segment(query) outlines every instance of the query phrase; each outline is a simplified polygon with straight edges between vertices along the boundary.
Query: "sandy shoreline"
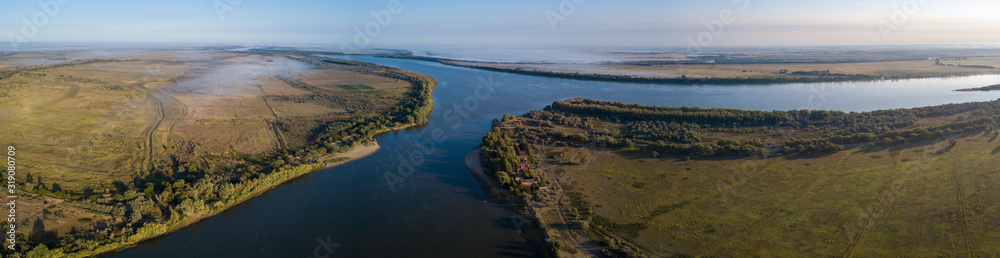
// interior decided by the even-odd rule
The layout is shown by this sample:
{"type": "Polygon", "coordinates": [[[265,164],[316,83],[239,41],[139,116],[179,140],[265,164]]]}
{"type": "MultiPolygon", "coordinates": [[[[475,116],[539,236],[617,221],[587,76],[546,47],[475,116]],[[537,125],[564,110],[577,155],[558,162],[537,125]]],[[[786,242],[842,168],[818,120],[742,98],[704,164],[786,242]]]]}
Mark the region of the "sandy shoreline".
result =
{"type": "Polygon", "coordinates": [[[515,195],[484,173],[480,158],[480,149],[478,148],[466,154],[464,162],[466,166],[481,185],[488,196],[496,201],[501,206],[511,214],[507,215],[524,223],[517,225],[519,233],[530,243],[536,246],[540,252],[545,253],[551,246],[547,241],[547,235],[545,227],[535,217],[535,212],[534,208],[524,205],[522,201],[515,195]]]}
{"type": "Polygon", "coordinates": [[[325,164],[324,168],[331,167],[350,161],[366,157],[371,155],[377,152],[381,148],[377,141],[373,141],[372,145],[366,145],[362,144],[353,148],[346,152],[337,154],[332,158],[340,158],[345,157],[351,159],[343,162],[325,164]]]}
{"type": "Polygon", "coordinates": [[[486,175],[482,167],[480,157],[480,149],[478,148],[466,154],[464,162],[466,166],[470,171],[470,172],[481,184],[489,197],[500,200],[504,200],[504,204],[509,205],[509,199],[511,196],[508,191],[506,191],[499,186],[493,179],[486,175]]]}

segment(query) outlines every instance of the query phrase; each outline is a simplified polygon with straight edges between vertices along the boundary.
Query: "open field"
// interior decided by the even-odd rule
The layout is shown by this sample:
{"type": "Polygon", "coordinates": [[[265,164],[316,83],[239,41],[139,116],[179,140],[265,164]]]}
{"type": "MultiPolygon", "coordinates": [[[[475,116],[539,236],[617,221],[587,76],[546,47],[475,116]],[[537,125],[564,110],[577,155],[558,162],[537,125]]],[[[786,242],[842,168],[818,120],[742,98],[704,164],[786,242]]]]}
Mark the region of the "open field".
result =
{"type": "Polygon", "coordinates": [[[987,66],[1000,67],[1000,57],[964,57],[962,58],[955,58],[942,60],[941,63],[946,65],[950,64],[953,65],[976,66],[987,66]]]}
{"type": "Polygon", "coordinates": [[[701,49],[675,48],[620,48],[615,50],[599,49],[581,49],[581,51],[602,57],[613,62],[639,62],[704,60],[721,59],[720,62],[761,63],[774,63],[835,62],[840,63],[863,62],[876,62],[946,58],[974,58],[989,57],[996,58],[996,46],[942,46],[797,46],[779,47],[713,47],[701,49]]]}
{"type": "Polygon", "coordinates": [[[406,50],[368,53],[348,52],[292,51],[300,53],[362,55],[421,60],[477,69],[537,76],[582,80],[686,85],[697,84],[726,85],[859,81],[1000,74],[1000,58],[993,47],[955,47],[933,46],[903,48],[888,46],[870,46],[866,47],[713,48],[695,52],[690,49],[629,49],[621,50],[593,49],[561,50],[549,53],[544,50],[535,49],[526,53],[547,53],[551,60],[541,61],[533,56],[497,56],[473,52],[473,56],[482,55],[494,57],[485,59],[478,59],[461,55],[437,54],[428,52],[418,55],[406,50]]]}
{"type": "MultiPolygon", "coordinates": [[[[0,138],[17,149],[21,203],[21,223],[25,251],[40,243],[67,251],[88,253],[113,248],[182,226],[250,197],[275,184],[319,167],[354,158],[361,154],[338,154],[364,144],[385,127],[417,123],[429,107],[430,79],[417,74],[357,62],[318,60],[303,56],[246,54],[185,50],[160,50],[144,52],[114,52],[109,58],[66,61],[54,66],[25,67],[47,64],[41,60],[55,56],[72,56],[64,53],[30,53],[7,56],[0,61],[13,71],[0,81],[0,103],[6,108],[0,138]],[[206,193],[225,188],[230,192],[201,196],[194,191],[206,193]],[[156,230],[135,233],[142,225],[156,230]],[[125,235],[129,241],[113,240],[125,235]]],[[[358,147],[368,154],[371,148],[358,147]]]]}
{"type": "MultiPolygon", "coordinates": [[[[246,56],[234,57],[211,53],[198,60],[161,60],[140,56],[121,61],[99,62],[38,70],[17,74],[3,81],[5,96],[3,102],[14,111],[7,114],[10,128],[2,133],[16,146],[24,146],[26,170],[39,171],[36,175],[69,191],[100,190],[109,189],[113,181],[130,182],[134,176],[142,176],[150,163],[189,155],[177,146],[199,145],[212,155],[258,154],[276,149],[277,136],[273,123],[302,123],[297,118],[331,121],[348,111],[343,104],[333,100],[312,101],[314,92],[289,86],[273,76],[308,77],[307,83],[338,85],[345,82],[370,84],[373,91],[380,91],[385,95],[370,98],[379,104],[367,112],[378,113],[394,104],[392,97],[397,98],[409,85],[398,80],[354,73],[344,68],[312,68],[307,64],[279,57],[246,56]]],[[[305,133],[313,128],[308,128],[291,137],[310,138],[305,133]]]]}
{"type": "MultiPolygon", "coordinates": [[[[834,73],[857,75],[867,75],[879,77],[894,78],[940,77],[981,74],[998,73],[1000,70],[936,65],[933,60],[917,60],[911,61],[840,63],[821,63],[809,64],[805,63],[789,64],[671,64],[651,65],[629,64],[500,64],[457,62],[457,64],[471,66],[486,66],[507,69],[537,70],[564,73],[599,74],[662,78],[677,78],[682,76],[694,78],[733,77],[807,77],[811,75],[796,75],[791,73],[797,71],[827,71],[834,73]]],[[[969,62],[978,64],[982,63],[995,64],[995,60],[985,60],[981,62],[969,62]]],[[[960,60],[963,64],[969,60],[960,60]]]]}
{"type": "Polygon", "coordinates": [[[677,156],[652,157],[645,153],[569,148],[552,148],[547,153],[582,152],[572,164],[580,164],[579,158],[588,157],[588,164],[556,166],[555,173],[566,191],[581,193],[594,207],[593,214],[603,216],[618,224],[640,223],[649,227],[634,234],[628,230],[616,231],[616,235],[654,253],[679,253],[710,256],[917,256],[987,255],[1000,253],[993,243],[999,223],[995,198],[1000,188],[994,187],[1000,179],[995,163],[997,140],[977,134],[960,138],[959,144],[945,153],[934,154],[947,147],[946,143],[921,143],[880,150],[853,149],[822,157],[753,159],[686,158],[677,156]]]}
{"type": "Polygon", "coordinates": [[[584,49],[558,52],[548,61],[538,61],[533,57],[519,57],[529,61],[518,61],[517,56],[505,58],[484,60],[415,55],[407,50],[394,53],[376,53],[371,55],[432,61],[446,64],[488,70],[549,77],[585,80],[668,84],[719,84],[723,85],[855,81],[962,76],[1000,73],[999,59],[991,47],[928,47],[907,48],[883,47],[811,47],[773,48],[715,48],[698,51],[679,49],[634,49],[628,50],[584,49]]]}
{"type": "Polygon", "coordinates": [[[912,109],[845,114],[854,126],[911,115],[910,122],[891,122],[896,129],[877,129],[875,141],[846,142],[838,136],[845,128],[816,120],[817,116],[809,115],[810,126],[799,126],[783,122],[768,130],[749,124],[738,126],[723,121],[739,121],[744,116],[761,116],[732,110],[705,110],[689,108],[662,108],[572,99],[517,117],[506,117],[484,138],[482,164],[495,180],[526,199],[524,205],[546,230],[558,253],[568,256],[594,252],[593,245],[602,245],[605,253],[629,256],[667,256],[679,254],[703,257],[891,256],[988,256],[1000,254],[995,242],[1000,221],[997,211],[1000,171],[995,165],[1000,149],[996,110],[978,104],[996,106],[999,102],[971,103],[912,109]],[[892,139],[886,137],[900,130],[937,131],[924,138],[918,134],[892,139]],[[700,126],[683,127],[673,121],[698,122],[700,126]],[[846,144],[832,144],[823,140],[802,140],[816,137],[846,144]],[[809,142],[817,147],[804,146],[799,142],[809,142]],[[726,147],[735,142],[743,147],[726,147]],[[966,108],[980,111],[970,114],[966,108]]]}

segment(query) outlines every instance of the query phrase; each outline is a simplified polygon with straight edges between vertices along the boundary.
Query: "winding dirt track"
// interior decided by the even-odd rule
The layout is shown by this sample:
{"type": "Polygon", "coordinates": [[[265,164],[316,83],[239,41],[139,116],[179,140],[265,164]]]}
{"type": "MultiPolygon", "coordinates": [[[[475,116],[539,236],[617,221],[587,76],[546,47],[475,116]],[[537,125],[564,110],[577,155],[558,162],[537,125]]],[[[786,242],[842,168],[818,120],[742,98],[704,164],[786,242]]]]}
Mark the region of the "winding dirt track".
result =
{"type": "Polygon", "coordinates": [[[147,155],[145,163],[147,169],[151,168],[154,151],[155,132],[168,120],[172,120],[170,128],[167,129],[168,133],[172,128],[177,119],[187,115],[187,110],[186,105],[161,91],[157,90],[151,90],[143,86],[137,86],[136,88],[146,93],[156,104],[158,119],[148,130],[146,134],[146,143],[147,155]],[[167,111],[171,109],[171,113],[167,111]]]}
{"type": "MultiPolygon", "coordinates": [[[[275,122],[269,122],[269,124],[276,137],[280,149],[288,149],[287,144],[284,139],[278,127],[275,122]]],[[[276,112],[272,107],[265,96],[261,96],[261,98],[264,102],[269,111],[271,112],[274,117],[275,121],[277,121],[280,119],[276,112]]]]}
{"type": "MultiPolygon", "coordinates": [[[[539,168],[539,172],[547,171],[547,177],[552,179],[555,183],[558,189],[559,193],[556,203],[556,210],[563,225],[565,231],[576,246],[574,248],[587,254],[592,257],[602,257],[603,255],[602,251],[603,247],[602,245],[593,241],[588,238],[581,237],[574,233],[566,219],[564,214],[562,205],[565,194],[565,190],[561,184],[558,177],[555,172],[555,165],[551,164],[544,158],[548,155],[542,149],[542,159],[547,166],[545,169],[539,168]]],[[[573,159],[581,152],[578,149],[569,160],[573,159]]]]}
{"type": "Polygon", "coordinates": [[[974,248],[972,244],[971,234],[969,229],[968,222],[967,206],[962,187],[962,176],[958,154],[953,151],[954,163],[954,175],[956,182],[956,191],[960,212],[960,220],[962,228],[965,247],[967,257],[973,257],[972,251],[974,248]]]}
{"type": "Polygon", "coordinates": [[[148,153],[147,152],[146,167],[148,170],[151,165],[153,153],[153,135],[160,125],[161,125],[165,118],[165,114],[163,104],[158,98],[151,93],[147,91],[152,99],[157,103],[156,107],[158,112],[159,118],[155,124],[148,130],[147,137],[147,141],[146,145],[148,153]]]}
{"type": "Polygon", "coordinates": [[[874,221],[878,216],[875,215],[883,213],[888,207],[884,200],[889,189],[893,182],[893,180],[899,169],[898,166],[900,161],[897,160],[894,164],[887,181],[883,186],[875,203],[870,208],[866,219],[863,225],[856,234],[846,250],[843,257],[852,257],[858,242],[860,242],[864,234],[873,226],[874,221]]]}

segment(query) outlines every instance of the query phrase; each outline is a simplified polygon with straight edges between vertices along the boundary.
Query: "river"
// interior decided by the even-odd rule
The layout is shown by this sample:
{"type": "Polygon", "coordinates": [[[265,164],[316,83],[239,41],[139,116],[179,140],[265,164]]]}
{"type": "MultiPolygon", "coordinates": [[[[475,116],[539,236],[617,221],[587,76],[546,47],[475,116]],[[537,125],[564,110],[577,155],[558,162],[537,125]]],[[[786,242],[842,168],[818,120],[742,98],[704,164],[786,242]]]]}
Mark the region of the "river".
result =
{"type": "Polygon", "coordinates": [[[520,114],[533,109],[541,109],[554,101],[577,97],[653,105],[734,108],[763,110],[818,109],[857,111],[912,107],[999,99],[1000,92],[954,92],[953,89],[987,86],[1000,83],[1000,75],[849,83],[819,83],[745,86],[681,86],[580,81],[491,72],[422,61],[358,56],[341,57],[371,62],[423,73],[433,77],[440,83],[434,92],[435,110],[426,126],[379,135],[375,138],[383,148],[371,156],[302,176],[260,196],[186,228],[111,255],[115,257],[318,257],[447,257],[530,256],[540,252],[518,234],[519,222],[508,211],[491,201],[463,164],[463,156],[475,147],[489,129],[491,121],[505,114],[520,114]]]}

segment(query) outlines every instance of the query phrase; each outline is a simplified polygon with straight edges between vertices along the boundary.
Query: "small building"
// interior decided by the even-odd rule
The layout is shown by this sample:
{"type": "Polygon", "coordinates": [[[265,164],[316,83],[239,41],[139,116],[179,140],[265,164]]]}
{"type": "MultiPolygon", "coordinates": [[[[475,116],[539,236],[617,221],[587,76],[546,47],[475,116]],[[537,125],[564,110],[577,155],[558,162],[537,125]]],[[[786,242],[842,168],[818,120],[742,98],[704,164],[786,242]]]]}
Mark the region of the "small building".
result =
{"type": "Polygon", "coordinates": [[[519,172],[524,173],[528,172],[530,169],[530,165],[526,156],[519,156],[521,161],[520,163],[520,167],[519,172]]]}

